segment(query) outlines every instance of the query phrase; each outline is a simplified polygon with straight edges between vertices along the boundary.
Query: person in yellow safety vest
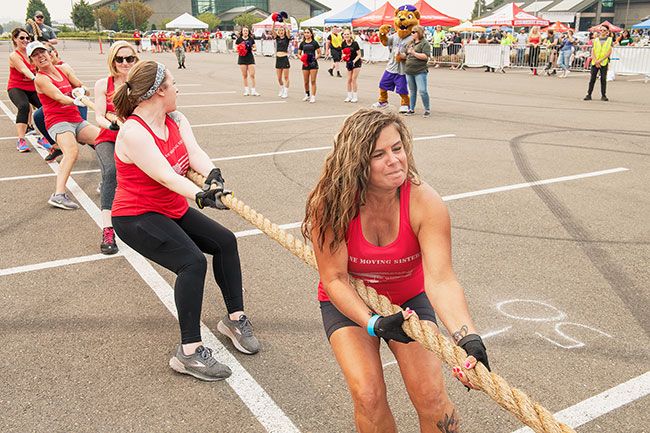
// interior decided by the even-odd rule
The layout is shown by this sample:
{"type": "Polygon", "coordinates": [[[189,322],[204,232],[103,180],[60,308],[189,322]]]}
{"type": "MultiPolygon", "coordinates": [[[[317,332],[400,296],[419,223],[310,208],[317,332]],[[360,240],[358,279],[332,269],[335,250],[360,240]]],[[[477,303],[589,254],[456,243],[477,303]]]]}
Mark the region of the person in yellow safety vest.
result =
{"type": "Polygon", "coordinates": [[[333,27],[330,34],[327,39],[329,45],[333,63],[332,62],[332,67],[327,70],[332,77],[335,69],[338,77],[342,77],[340,70],[340,63],[342,56],[342,45],[343,39],[340,28],[336,27],[333,27]]]}
{"type": "Polygon", "coordinates": [[[181,68],[186,69],[185,64],[185,46],[184,48],[185,39],[184,35],[179,31],[181,30],[176,30],[175,35],[171,37],[172,48],[176,55],[178,63],[178,68],[181,69],[181,68]]]}
{"type": "Polygon", "coordinates": [[[441,28],[443,26],[437,25],[433,33],[432,38],[432,57],[435,63],[435,68],[438,68],[440,66],[438,62],[441,58],[442,54],[442,43],[446,37],[446,32],[441,28]]]}
{"type": "Polygon", "coordinates": [[[598,73],[600,73],[601,97],[601,101],[609,101],[606,95],[607,75],[608,66],[612,50],[612,38],[610,35],[609,29],[605,26],[601,26],[598,36],[593,39],[593,44],[591,58],[591,75],[587,94],[584,98],[584,100],[591,100],[593,91],[598,73]]]}

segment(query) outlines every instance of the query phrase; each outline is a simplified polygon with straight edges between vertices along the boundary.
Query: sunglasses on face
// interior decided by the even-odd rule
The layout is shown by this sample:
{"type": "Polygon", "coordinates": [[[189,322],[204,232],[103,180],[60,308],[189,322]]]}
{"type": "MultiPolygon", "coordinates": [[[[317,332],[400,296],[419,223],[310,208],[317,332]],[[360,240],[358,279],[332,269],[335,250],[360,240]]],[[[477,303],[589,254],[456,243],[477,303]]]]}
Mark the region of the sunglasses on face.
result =
{"type": "Polygon", "coordinates": [[[28,40],[32,39],[28,36],[20,36],[15,39],[22,40],[28,40]]]}
{"type": "Polygon", "coordinates": [[[134,63],[136,59],[136,57],[132,55],[128,56],[124,56],[126,57],[119,56],[115,56],[114,61],[117,63],[134,63]]]}
{"type": "Polygon", "coordinates": [[[38,19],[42,19],[45,17],[43,15],[39,15],[34,18],[38,19]]]}

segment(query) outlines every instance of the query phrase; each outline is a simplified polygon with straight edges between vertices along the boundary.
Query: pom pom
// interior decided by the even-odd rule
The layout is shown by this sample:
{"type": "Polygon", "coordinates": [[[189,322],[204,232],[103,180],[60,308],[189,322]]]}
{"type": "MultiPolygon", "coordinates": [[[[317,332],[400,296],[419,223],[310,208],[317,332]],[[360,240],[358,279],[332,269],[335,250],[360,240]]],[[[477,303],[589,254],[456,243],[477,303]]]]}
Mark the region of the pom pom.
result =
{"type": "Polygon", "coordinates": [[[286,19],[285,20],[289,18],[288,13],[284,11],[281,11],[279,14],[284,18],[282,19],[286,19]]]}
{"type": "Polygon", "coordinates": [[[237,52],[239,56],[246,56],[248,52],[248,48],[247,48],[245,43],[243,42],[237,45],[237,52]]]}
{"type": "Polygon", "coordinates": [[[342,50],[342,60],[346,62],[347,62],[350,60],[351,50],[349,47],[347,47],[342,50]]]}
{"type": "Polygon", "coordinates": [[[272,21],[277,22],[280,20],[278,18],[281,16],[276,12],[273,12],[271,15],[272,21]]]}
{"type": "Polygon", "coordinates": [[[309,56],[307,53],[303,53],[300,58],[301,61],[306,68],[309,64],[309,56]]]}

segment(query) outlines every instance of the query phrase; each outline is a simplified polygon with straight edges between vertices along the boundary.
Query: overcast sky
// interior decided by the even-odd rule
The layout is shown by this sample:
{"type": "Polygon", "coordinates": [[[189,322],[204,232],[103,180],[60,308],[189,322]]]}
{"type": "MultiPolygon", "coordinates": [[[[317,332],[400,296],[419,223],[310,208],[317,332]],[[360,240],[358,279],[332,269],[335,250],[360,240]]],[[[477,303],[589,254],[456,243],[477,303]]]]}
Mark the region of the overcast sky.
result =
{"type": "MultiPolygon", "coordinates": [[[[473,6],[474,0],[427,0],[430,4],[442,12],[455,17],[462,18],[469,18],[473,6]]],[[[25,13],[28,1],[29,0],[3,0],[3,2],[10,1],[12,6],[0,12],[0,23],[6,22],[12,20],[23,21],[25,17],[25,13]]],[[[72,4],[72,0],[43,0],[47,7],[53,20],[69,20],[72,4]]],[[[334,9],[349,5],[351,0],[320,0],[320,2],[334,9]]],[[[360,0],[367,6],[372,9],[378,7],[383,4],[383,0],[360,0]]],[[[401,0],[392,0],[392,5],[397,6],[404,4],[415,3],[415,1],[401,0]]],[[[94,3],[97,0],[91,0],[90,3],[94,3]]]]}

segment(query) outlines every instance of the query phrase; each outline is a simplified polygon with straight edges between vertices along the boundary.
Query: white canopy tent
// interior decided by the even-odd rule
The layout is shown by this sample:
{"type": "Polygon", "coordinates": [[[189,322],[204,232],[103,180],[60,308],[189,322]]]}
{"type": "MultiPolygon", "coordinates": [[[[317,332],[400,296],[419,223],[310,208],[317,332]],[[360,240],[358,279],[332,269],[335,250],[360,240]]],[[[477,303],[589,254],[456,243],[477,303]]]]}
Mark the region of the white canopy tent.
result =
{"type": "MultiPolygon", "coordinates": [[[[273,22],[271,14],[267,18],[262,21],[252,25],[252,29],[255,36],[260,36],[267,30],[271,30],[273,26],[273,22]]],[[[292,32],[296,32],[298,29],[298,23],[294,17],[290,17],[289,22],[285,21],[281,23],[276,23],[275,28],[284,27],[292,32]]]]}
{"type": "Polygon", "coordinates": [[[329,11],[311,18],[300,23],[300,27],[303,28],[308,27],[321,28],[325,27],[325,19],[341,11],[342,9],[332,10],[329,11]]]}
{"type": "Polygon", "coordinates": [[[209,25],[187,13],[183,13],[183,14],[166,24],[166,29],[207,29],[209,25]]]}

